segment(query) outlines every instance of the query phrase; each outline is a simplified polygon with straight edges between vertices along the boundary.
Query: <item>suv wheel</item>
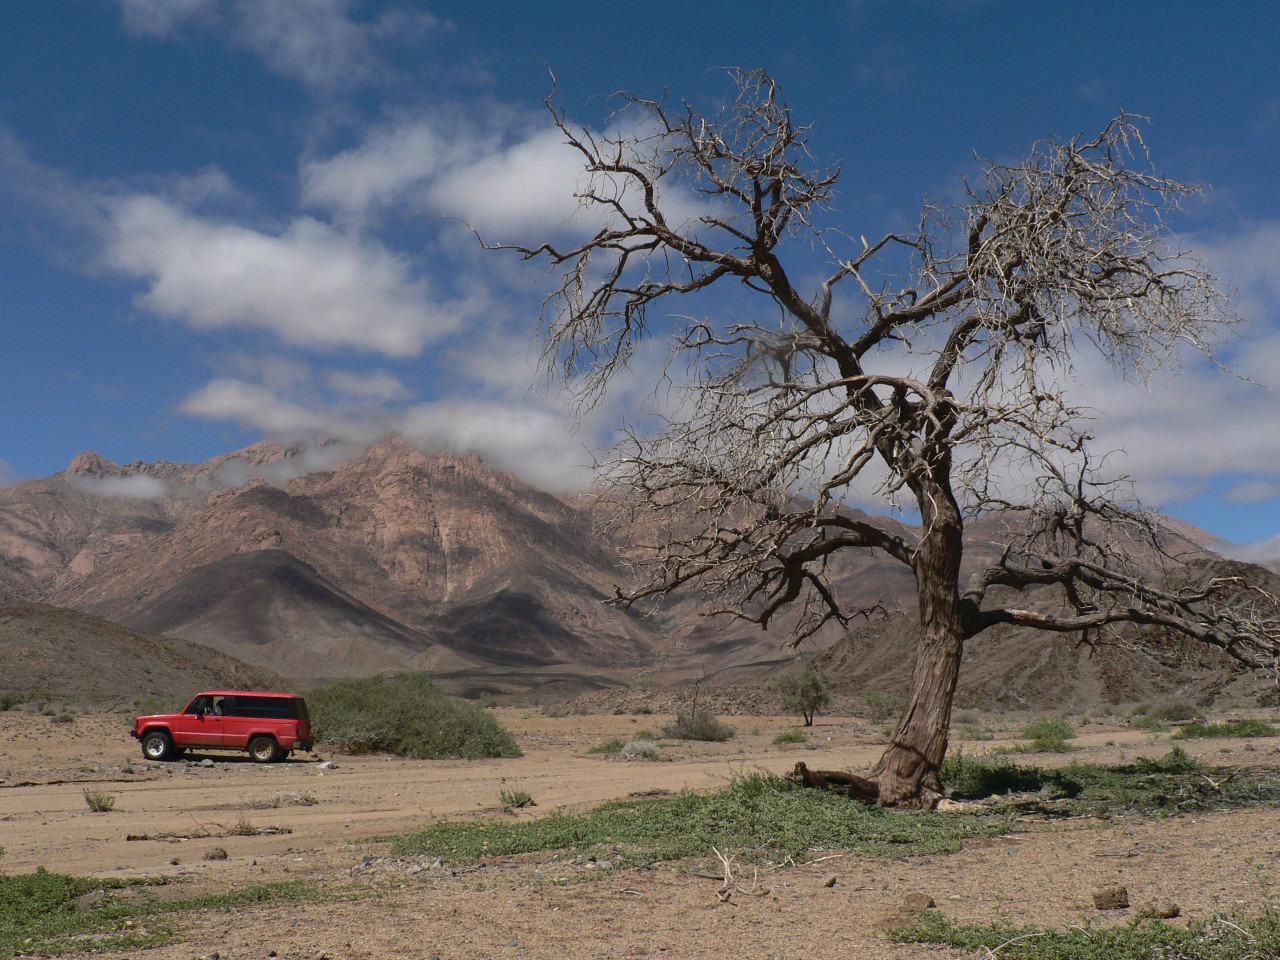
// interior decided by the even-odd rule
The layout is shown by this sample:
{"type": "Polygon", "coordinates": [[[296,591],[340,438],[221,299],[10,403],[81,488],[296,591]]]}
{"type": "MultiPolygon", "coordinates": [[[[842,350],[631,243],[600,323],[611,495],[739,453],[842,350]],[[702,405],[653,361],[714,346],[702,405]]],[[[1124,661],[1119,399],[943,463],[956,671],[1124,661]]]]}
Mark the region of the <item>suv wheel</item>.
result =
{"type": "Polygon", "coordinates": [[[172,756],[173,750],[172,740],[167,732],[160,730],[145,733],[141,741],[141,747],[144,757],[153,761],[163,761],[168,759],[172,756]]]}
{"type": "Polygon", "coordinates": [[[248,750],[254,762],[265,763],[272,762],[280,758],[280,751],[275,740],[268,736],[256,736],[248,744],[248,750]]]}

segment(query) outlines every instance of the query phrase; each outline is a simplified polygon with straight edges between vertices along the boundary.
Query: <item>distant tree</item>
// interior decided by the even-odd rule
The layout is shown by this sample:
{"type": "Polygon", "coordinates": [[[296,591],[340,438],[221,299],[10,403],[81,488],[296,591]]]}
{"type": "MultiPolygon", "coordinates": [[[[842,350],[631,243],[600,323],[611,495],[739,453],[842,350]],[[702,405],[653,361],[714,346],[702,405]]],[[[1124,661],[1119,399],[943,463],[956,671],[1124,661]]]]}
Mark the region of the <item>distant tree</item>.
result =
{"type": "Polygon", "coordinates": [[[1120,115],[1095,136],[1045,140],[1014,162],[984,161],[957,204],[925,203],[916,229],[856,240],[826,223],[841,170],[818,163],[773,80],[760,71],[732,70],[730,96],[715,110],[620,92],[606,133],[571,124],[553,96],[547,100],[554,122],[584,162],[579,200],[594,235],[569,246],[489,244],[543,262],[559,280],[543,309],[543,359],[586,404],[594,402],[647,336],[669,337],[670,361],[655,415],[628,429],[602,473],[615,485],[624,519],[657,534],[637,561],[638,581],[621,599],[633,603],[697,583],[714,598],[714,609],[767,627],[783,611],[794,610],[794,641],[855,615],[832,589],[828,565],[845,551],[878,550],[914,572],[920,624],[908,694],[890,744],[868,779],[868,795],[889,806],[935,803],[964,643],[995,624],[1015,624],[1089,638],[1117,623],[1155,624],[1219,648],[1251,667],[1270,667],[1278,653],[1275,601],[1208,574],[1182,589],[1142,573],[1169,551],[1169,538],[1089,443],[1088,410],[1073,394],[1076,368],[1088,359],[1137,382],[1178,366],[1178,350],[1211,352],[1236,321],[1216,276],[1169,232],[1167,216],[1199,189],[1163,176],[1151,166],[1137,118],[1120,115]],[[992,511],[1010,518],[1000,560],[960,583],[966,519],[992,511]],[[918,536],[845,507],[874,493],[919,514],[918,536]],[[757,297],[759,316],[708,299],[711,289],[757,297]],[[1061,606],[1020,605],[1024,590],[1055,588],[1061,606]],[[713,316],[676,316],[676,300],[713,309],[713,316]]]}
{"type": "Polygon", "coordinates": [[[828,707],[831,701],[827,677],[822,672],[807,668],[790,671],[779,676],[778,685],[782,698],[782,706],[785,711],[803,716],[805,726],[812,726],[815,713],[828,707]]]}

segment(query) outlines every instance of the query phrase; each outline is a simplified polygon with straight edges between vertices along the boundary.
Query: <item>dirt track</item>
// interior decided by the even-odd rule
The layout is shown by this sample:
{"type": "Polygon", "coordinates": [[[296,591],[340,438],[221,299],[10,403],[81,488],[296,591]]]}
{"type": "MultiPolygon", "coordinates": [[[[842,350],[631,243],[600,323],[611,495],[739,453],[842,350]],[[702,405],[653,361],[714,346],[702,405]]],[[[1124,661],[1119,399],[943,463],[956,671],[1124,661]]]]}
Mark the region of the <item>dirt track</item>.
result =
{"type": "MultiPolygon", "coordinates": [[[[72,724],[30,714],[0,713],[0,835],[6,872],[47,869],[93,875],[181,874],[183,891],[209,891],[304,875],[327,889],[357,889],[358,899],[182,917],[184,941],[141,954],[148,958],[289,956],[458,958],[525,957],[857,957],[948,956],[948,951],[888,944],[879,933],[911,891],[926,893],[953,919],[1065,924],[1099,916],[1088,901],[1091,888],[1107,882],[1125,882],[1134,905],[1162,896],[1178,902],[1185,918],[1256,905],[1264,894],[1257,873],[1280,874],[1280,812],[1270,808],[1157,821],[1090,821],[972,844],[958,855],[901,860],[841,855],[769,874],[723,904],[714,896],[719,883],[687,872],[716,861],[604,873],[599,879],[561,884],[555,880],[594,869],[591,863],[562,863],[549,853],[490,862],[475,870],[389,858],[381,845],[353,842],[372,835],[407,830],[437,816],[499,815],[502,788],[525,789],[539,806],[518,814],[522,819],[653,789],[709,788],[744,767],[783,772],[798,759],[828,768],[865,768],[882,750],[882,738],[867,722],[819,719],[814,745],[771,746],[774,734],[795,724],[790,718],[741,718],[739,736],[726,744],[667,747],[667,762],[610,762],[586,751],[607,737],[660,726],[666,718],[611,716],[553,718],[505,709],[501,719],[518,734],[526,756],[512,760],[457,762],[335,756],[329,769],[305,754],[286,764],[259,766],[231,754],[212,755],[213,765],[144,763],[120,716],[81,716],[72,724]],[[113,812],[91,814],[82,795],[89,788],[116,796],[113,812]],[[288,834],[234,835],[246,828],[288,828],[288,834]],[[225,860],[204,859],[216,847],[228,852],[225,860]]],[[[1170,744],[1126,729],[1085,727],[1080,738],[1090,760],[1165,753],[1170,744]]],[[[1214,763],[1277,764],[1271,743],[1205,741],[1188,745],[1214,763]]]]}

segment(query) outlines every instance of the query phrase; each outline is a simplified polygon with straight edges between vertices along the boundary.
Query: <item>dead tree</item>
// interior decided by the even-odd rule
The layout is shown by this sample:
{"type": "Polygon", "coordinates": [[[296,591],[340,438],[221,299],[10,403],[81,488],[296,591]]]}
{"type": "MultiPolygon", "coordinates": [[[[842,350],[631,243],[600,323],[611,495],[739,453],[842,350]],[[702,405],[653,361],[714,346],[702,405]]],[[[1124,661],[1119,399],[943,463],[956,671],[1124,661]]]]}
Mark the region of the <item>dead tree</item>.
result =
{"type": "Polygon", "coordinates": [[[1199,189],[1159,175],[1149,161],[1138,118],[1117,116],[1097,136],[1039,142],[1019,163],[984,162],[957,205],[925,204],[915,230],[853,241],[827,223],[840,170],[813,161],[807,126],[796,125],[774,82],[764,72],[735,70],[727,102],[716,111],[622,92],[608,134],[579,127],[549,98],[553,120],[584,162],[579,201],[595,235],[575,244],[493,245],[545,263],[558,282],[542,311],[544,359],[586,403],[594,400],[647,336],[669,338],[670,358],[656,418],[629,429],[603,469],[629,519],[657,534],[638,563],[639,579],[623,599],[632,603],[696,584],[716,598],[714,610],[767,626],[783,611],[794,611],[793,642],[853,616],[832,588],[827,566],[841,551],[875,549],[911,568],[918,588],[920,630],[909,697],[887,750],[871,774],[882,805],[930,804],[936,798],[964,641],[999,622],[1082,635],[1122,622],[1161,625],[1222,649],[1249,666],[1271,667],[1278,647],[1272,615],[1226,601],[1233,587],[1211,579],[1176,591],[1144,578],[1133,557],[1163,552],[1162,531],[1121,480],[1107,476],[1087,434],[1090,411],[1072,398],[1074,364],[1090,353],[1130,380],[1177,368],[1180,348],[1210,354],[1236,320],[1216,278],[1194,253],[1178,248],[1165,217],[1199,189]],[[962,534],[967,518],[1004,511],[1012,531],[999,561],[961,584],[962,534]],[[909,538],[845,505],[876,495],[919,514],[919,536],[909,538]],[[759,305],[759,317],[733,316],[725,305],[700,318],[676,317],[676,301],[698,306],[725,295],[738,307],[743,291],[759,305]],[[1020,592],[1052,585],[1062,594],[1060,613],[1018,606],[1020,592]],[[827,266],[813,282],[815,252],[827,266]]]}

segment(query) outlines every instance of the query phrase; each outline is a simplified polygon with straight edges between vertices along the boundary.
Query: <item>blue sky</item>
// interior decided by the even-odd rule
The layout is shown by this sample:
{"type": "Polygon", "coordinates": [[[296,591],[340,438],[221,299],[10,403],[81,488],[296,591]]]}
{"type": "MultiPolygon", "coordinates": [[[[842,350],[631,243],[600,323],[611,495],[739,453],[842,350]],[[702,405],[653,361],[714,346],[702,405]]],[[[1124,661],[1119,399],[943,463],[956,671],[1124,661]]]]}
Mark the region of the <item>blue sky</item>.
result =
{"type": "MultiPolygon", "coordinates": [[[[0,426],[0,478],[47,476],[89,447],[114,460],[202,460],[269,436],[335,436],[352,446],[391,433],[476,452],[547,487],[582,483],[586,449],[640,401],[644,366],[578,425],[554,390],[531,389],[530,327],[536,313],[535,276],[510,259],[482,253],[451,217],[463,217],[490,236],[528,239],[563,229],[574,173],[541,105],[553,70],[569,113],[585,123],[603,123],[606,94],[623,86],[711,105],[726,87],[718,66],[763,66],[777,78],[797,118],[814,121],[814,152],[844,164],[839,208],[848,233],[875,236],[913,222],[924,196],[948,196],[973,154],[1010,160],[1043,136],[1095,132],[1121,109],[1151,117],[1146,139],[1162,172],[1213,188],[1174,225],[1238,291],[1252,325],[1226,358],[1260,384],[1280,384],[1280,14],[1273,3],[916,2],[633,4],[265,0],[60,0],[0,5],[0,389],[7,414],[0,426]]],[[[1149,395],[1099,386],[1100,440],[1125,450],[1125,465],[1148,501],[1235,543],[1280,535],[1280,401],[1275,393],[1196,364],[1149,395]]]]}

